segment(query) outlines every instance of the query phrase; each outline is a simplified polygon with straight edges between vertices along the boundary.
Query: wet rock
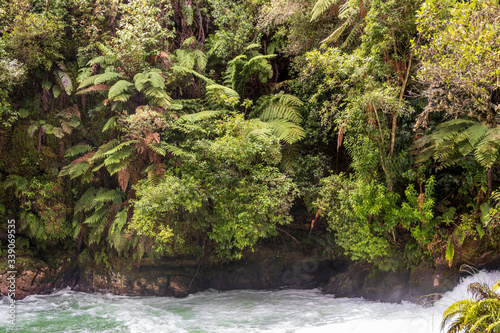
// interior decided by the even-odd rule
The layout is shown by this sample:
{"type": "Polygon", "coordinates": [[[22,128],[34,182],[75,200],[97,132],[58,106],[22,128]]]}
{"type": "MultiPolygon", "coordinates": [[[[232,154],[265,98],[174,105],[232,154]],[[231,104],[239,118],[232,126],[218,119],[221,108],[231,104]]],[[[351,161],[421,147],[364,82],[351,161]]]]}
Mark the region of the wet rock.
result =
{"type": "Polygon", "coordinates": [[[329,283],[322,289],[325,294],[333,294],[337,297],[363,297],[364,295],[363,286],[366,278],[370,272],[371,268],[371,265],[365,264],[354,264],[349,267],[348,271],[334,276],[330,279],[329,283]]]}
{"type": "MultiPolygon", "coordinates": [[[[9,270],[6,268],[0,271],[0,280],[5,281],[12,281],[12,286],[15,287],[15,299],[22,299],[32,294],[49,294],[55,289],[64,288],[75,282],[76,276],[76,272],[72,264],[61,260],[59,268],[52,267],[43,260],[36,258],[18,256],[16,266],[15,273],[9,273],[9,270]],[[12,277],[16,278],[13,280],[12,277]]],[[[3,297],[11,293],[11,283],[2,283],[0,286],[0,295],[3,297]]]]}

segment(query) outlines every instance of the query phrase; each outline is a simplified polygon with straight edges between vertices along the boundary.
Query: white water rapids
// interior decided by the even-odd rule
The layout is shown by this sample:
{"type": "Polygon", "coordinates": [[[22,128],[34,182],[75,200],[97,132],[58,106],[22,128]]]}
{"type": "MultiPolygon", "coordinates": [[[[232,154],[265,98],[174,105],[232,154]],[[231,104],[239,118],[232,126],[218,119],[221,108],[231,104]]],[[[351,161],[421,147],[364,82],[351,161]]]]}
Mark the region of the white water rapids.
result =
{"type": "Polygon", "coordinates": [[[309,332],[362,333],[440,333],[441,315],[448,305],[459,300],[468,298],[467,285],[476,281],[485,282],[492,286],[500,277],[500,272],[483,272],[467,277],[453,290],[444,294],[442,298],[431,307],[422,307],[411,303],[395,304],[373,302],[360,299],[336,298],[330,295],[324,295],[318,290],[301,290],[255,291],[245,290],[221,292],[210,290],[179,299],[163,297],[134,297],[80,293],[65,289],[46,296],[34,295],[16,303],[16,326],[6,323],[8,304],[5,298],[0,302],[0,331],[49,333],[62,332],[149,332],[170,332],[174,333],[189,332],[231,333],[236,332],[248,333],[252,332],[301,333],[309,332]]]}

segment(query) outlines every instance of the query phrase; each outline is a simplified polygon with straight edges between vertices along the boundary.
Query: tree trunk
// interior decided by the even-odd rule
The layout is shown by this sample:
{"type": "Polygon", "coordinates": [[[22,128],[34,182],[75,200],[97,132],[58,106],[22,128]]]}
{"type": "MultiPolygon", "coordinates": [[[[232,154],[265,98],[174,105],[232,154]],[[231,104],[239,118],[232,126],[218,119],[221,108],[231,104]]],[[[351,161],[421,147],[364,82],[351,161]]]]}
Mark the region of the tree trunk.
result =
{"type": "Polygon", "coordinates": [[[492,167],[488,167],[490,168],[487,168],[487,179],[488,185],[487,196],[489,196],[490,195],[492,191],[493,175],[493,171],[492,167]]]}

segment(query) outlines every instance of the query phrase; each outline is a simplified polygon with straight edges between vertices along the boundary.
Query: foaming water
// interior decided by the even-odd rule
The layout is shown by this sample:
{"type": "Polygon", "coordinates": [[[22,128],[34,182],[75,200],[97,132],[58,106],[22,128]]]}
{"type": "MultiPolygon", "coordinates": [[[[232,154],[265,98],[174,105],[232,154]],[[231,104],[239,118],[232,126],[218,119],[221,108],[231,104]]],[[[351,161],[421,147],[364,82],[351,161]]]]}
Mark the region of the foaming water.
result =
{"type": "MultiPolygon", "coordinates": [[[[411,303],[395,304],[366,301],[362,299],[334,298],[329,295],[324,295],[318,290],[253,291],[247,290],[221,292],[211,290],[192,295],[182,299],[159,297],[133,297],[79,293],[68,289],[46,296],[35,295],[18,302],[16,308],[17,320],[15,332],[110,332],[193,332],[221,333],[244,332],[308,333],[333,332],[428,333],[439,332],[441,316],[447,306],[456,301],[469,297],[466,290],[469,283],[477,281],[485,282],[492,286],[500,277],[500,272],[481,272],[476,275],[465,278],[455,289],[447,293],[432,307],[422,307],[411,303]]],[[[5,321],[8,311],[8,302],[4,299],[0,305],[0,332],[10,327],[5,321]]]]}

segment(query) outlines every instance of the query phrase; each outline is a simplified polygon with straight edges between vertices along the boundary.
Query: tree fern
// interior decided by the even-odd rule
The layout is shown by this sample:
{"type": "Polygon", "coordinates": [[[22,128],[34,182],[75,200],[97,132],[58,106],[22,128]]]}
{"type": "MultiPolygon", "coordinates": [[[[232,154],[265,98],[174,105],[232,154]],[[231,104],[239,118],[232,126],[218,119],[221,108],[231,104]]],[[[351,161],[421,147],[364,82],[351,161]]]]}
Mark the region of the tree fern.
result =
{"type": "Polygon", "coordinates": [[[492,288],[490,289],[487,284],[479,283],[473,283],[468,286],[468,291],[473,298],[459,301],[454,303],[447,308],[443,314],[441,328],[448,333],[469,332],[498,332],[497,328],[500,327],[500,295],[492,288]]]}
{"type": "Polygon", "coordinates": [[[218,56],[222,56],[220,50],[224,50],[228,48],[228,40],[218,35],[210,34],[209,37],[206,42],[206,48],[207,52],[206,53],[209,57],[214,55],[218,56]]]}
{"type": "Polygon", "coordinates": [[[73,90],[73,85],[71,79],[67,73],[63,71],[59,70],[55,70],[54,73],[56,80],[58,84],[67,94],[67,95],[71,95],[71,94],[73,90]]]}
{"type": "Polygon", "coordinates": [[[83,213],[88,212],[93,208],[92,203],[97,193],[97,189],[93,187],[89,187],[75,204],[74,209],[74,214],[83,213]]]}
{"type": "Polygon", "coordinates": [[[94,199],[95,202],[102,203],[106,203],[110,202],[115,203],[121,203],[125,197],[125,195],[122,190],[117,189],[113,189],[109,190],[103,189],[101,192],[97,193],[97,194],[94,199]]]}
{"type": "Polygon", "coordinates": [[[227,68],[224,77],[224,84],[230,87],[241,95],[243,97],[246,85],[252,74],[257,74],[260,82],[265,83],[273,74],[272,66],[269,64],[268,59],[275,57],[275,54],[267,55],[258,54],[247,60],[247,55],[240,55],[228,62],[227,68]]]}
{"type": "Polygon", "coordinates": [[[151,143],[148,145],[151,150],[158,154],[162,156],[165,156],[167,152],[171,153],[173,155],[181,157],[192,157],[192,154],[174,145],[166,143],[167,142],[162,142],[158,143],[151,143]]]}
{"type": "Polygon", "coordinates": [[[84,220],[83,224],[88,224],[95,227],[95,226],[103,223],[107,216],[108,211],[108,207],[104,205],[99,205],[92,215],[91,215],[84,220]]]}
{"type": "Polygon", "coordinates": [[[203,51],[199,50],[195,50],[193,51],[192,52],[192,56],[195,58],[196,64],[200,71],[204,71],[206,67],[208,60],[208,59],[206,55],[203,51]]]}
{"type": "Polygon", "coordinates": [[[194,69],[196,61],[196,60],[192,55],[190,51],[183,49],[178,49],[173,52],[175,53],[178,65],[189,69],[194,69]]]}
{"type": "Polygon", "coordinates": [[[78,88],[79,89],[85,88],[86,87],[90,85],[96,85],[113,82],[119,79],[123,79],[124,77],[120,73],[112,71],[108,71],[101,74],[97,74],[89,77],[83,80],[80,84],[78,88]]]}
{"type": "Polygon", "coordinates": [[[10,187],[14,187],[16,195],[17,196],[18,196],[20,192],[25,190],[26,189],[27,189],[28,184],[28,180],[24,177],[17,175],[8,175],[6,179],[3,183],[3,188],[6,189],[10,187]]]}
{"type": "Polygon", "coordinates": [[[322,15],[327,12],[330,8],[345,0],[318,0],[315,4],[312,10],[311,15],[311,21],[313,21],[317,19],[322,15]]]}
{"type": "Polygon", "coordinates": [[[117,162],[111,163],[106,164],[106,167],[111,176],[121,171],[126,169],[128,166],[130,161],[128,159],[124,159],[117,162]]]}
{"type": "Polygon", "coordinates": [[[258,116],[261,120],[266,121],[277,119],[284,119],[294,123],[298,124],[302,121],[302,117],[298,109],[304,104],[297,97],[287,94],[277,94],[279,95],[267,96],[262,96],[257,102],[250,116],[251,117],[258,116]]]}
{"type": "Polygon", "coordinates": [[[150,70],[147,74],[149,81],[153,87],[162,89],[166,89],[165,88],[164,80],[161,74],[161,71],[157,70],[150,70]]]}
{"type": "Polygon", "coordinates": [[[499,157],[500,140],[497,132],[500,133],[497,128],[493,129],[474,121],[458,119],[442,123],[437,130],[426,136],[416,142],[416,147],[419,148],[427,147],[417,159],[420,163],[431,157],[441,164],[440,167],[446,167],[455,163],[459,159],[468,154],[473,153],[476,160],[485,168],[491,168],[499,157]]]}
{"type": "Polygon", "coordinates": [[[165,86],[163,77],[160,70],[153,69],[147,72],[134,75],[134,83],[137,90],[144,93],[148,99],[151,105],[155,105],[166,108],[169,106],[172,100],[169,95],[165,91],[165,86]]]}
{"type": "Polygon", "coordinates": [[[172,70],[175,75],[180,76],[190,74],[196,77],[201,79],[207,83],[210,84],[214,84],[215,82],[211,79],[210,79],[194,70],[186,67],[176,65],[171,67],[172,70]]]}
{"type": "Polygon", "coordinates": [[[99,147],[99,148],[89,161],[92,162],[96,162],[105,158],[107,152],[113,149],[120,144],[120,140],[114,139],[99,147]]]}
{"type": "Polygon", "coordinates": [[[166,108],[170,105],[171,101],[171,99],[169,95],[162,89],[155,87],[151,86],[144,89],[144,92],[146,96],[150,102],[150,104],[155,105],[166,108]]]}
{"type": "Polygon", "coordinates": [[[108,98],[112,100],[113,99],[117,99],[115,98],[119,97],[119,100],[123,101],[124,97],[125,98],[125,102],[128,98],[128,97],[126,99],[125,96],[131,96],[128,92],[130,87],[134,85],[133,84],[125,80],[120,80],[117,82],[112,86],[111,87],[108,92],[108,98]]]}
{"type": "Polygon", "coordinates": [[[190,114],[186,114],[180,117],[176,122],[177,124],[187,122],[193,123],[196,122],[215,118],[219,116],[224,112],[220,110],[215,111],[211,110],[205,110],[199,112],[190,114]]]}
{"type": "Polygon", "coordinates": [[[103,153],[104,156],[109,156],[114,154],[126,147],[129,146],[138,142],[138,140],[130,140],[118,144],[112,148],[108,149],[104,152],[103,153]]]}
{"type": "Polygon", "coordinates": [[[305,137],[304,129],[300,126],[289,121],[282,119],[275,119],[271,121],[265,122],[258,120],[256,122],[260,128],[266,131],[258,131],[254,134],[262,134],[269,133],[286,142],[292,144],[300,140],[305,137]]]}
{"type": "Polygon", "coordinates": [[[206,86],[205,100],[209,107],[216,109],[221,108],[227,107],[232,108],[239,104],[240,99],[240,95],[234,90],[228,87],[222,85],[216,84],[211,84],[206,86]]]}
{"type": "Polygon", "coordinates": [[[109,118],[105,125],[104,126],[102,130],[102,132],[105,132],[112,129],[116,128],[117,124],[118,116],[114,116],[110,118],[109,118]]]}
{"type": "Polygon", "coordinates": [[[92,66],[96,64],[105,65],[111,65],[115,64],[118,59],[116,56],[112,55],[101,55],[103,56],[99,56],[92,59],[87,63],[87,65],[92,66]]]}

